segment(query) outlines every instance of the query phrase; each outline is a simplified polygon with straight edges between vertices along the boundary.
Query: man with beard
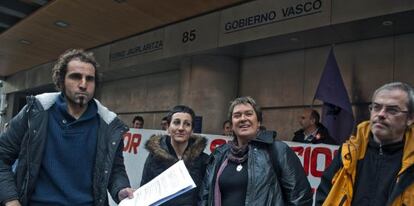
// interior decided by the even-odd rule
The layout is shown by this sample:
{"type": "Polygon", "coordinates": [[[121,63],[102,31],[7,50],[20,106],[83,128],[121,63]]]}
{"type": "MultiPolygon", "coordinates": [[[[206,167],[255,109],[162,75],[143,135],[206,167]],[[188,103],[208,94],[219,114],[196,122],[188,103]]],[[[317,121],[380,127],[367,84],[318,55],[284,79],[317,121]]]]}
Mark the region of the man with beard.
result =
{"type": "Polygon", "coordinates": [[[10,122],[9,129],[0,135],[0,205],[108,205],[107,190],[116,202],[133,195],[125,169],[122,152],[123,146],[122,136],[129,128],[117,118],[116,114],[110,111],[94,98],[97,81],[97,63],[91,53],[74,49],[66,52],[60,56],[53,68],[53,81],[60,92],[54,93],[47,93],[27,98],[27,104],[10,122]],[[19,159],[15,174],[12,173],[11,168],[16,159],[19,159]]]}
{"type": "Polygon", "coordinates": [[[357,133],[341,146],[337,155],[329,167],[324,173],[317,191],[316,198],[316,205],[393,205],[414,205],[414,128],[413,124],[414,118],[414,91],[412,87],[404,83],[399,82],[395,82],[384,85],[375,91],[372,98],[372,102],[369,106],[370,114],[370,121],[363,122],[358,125],[357,133]]]}

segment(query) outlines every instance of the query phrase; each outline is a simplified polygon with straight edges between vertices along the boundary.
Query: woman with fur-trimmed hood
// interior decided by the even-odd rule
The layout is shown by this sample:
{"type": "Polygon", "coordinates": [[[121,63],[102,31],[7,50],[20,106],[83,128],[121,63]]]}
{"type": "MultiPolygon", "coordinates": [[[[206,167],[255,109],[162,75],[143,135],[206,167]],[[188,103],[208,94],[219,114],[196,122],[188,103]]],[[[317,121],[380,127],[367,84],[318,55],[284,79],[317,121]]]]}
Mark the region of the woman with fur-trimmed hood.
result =
{"type": "Polygon", "coordinates": [[[185,206],[196,205],[199,188],[203,179],[208,159],[208,155],[203,152],[208,140],[201,136],[192,134],[194,124],[195,114],[191,108],[183,105],[177,105],[169,113],[167,117],[168,125],[168,135],[154,135],[146,142],[146,148],[150,153],[146,160],[143,171],[141,183],[141,186],[150,181],[178,161],[183,160],[189,172],[197,187],[161,205],[164,206],[185,206]]]}

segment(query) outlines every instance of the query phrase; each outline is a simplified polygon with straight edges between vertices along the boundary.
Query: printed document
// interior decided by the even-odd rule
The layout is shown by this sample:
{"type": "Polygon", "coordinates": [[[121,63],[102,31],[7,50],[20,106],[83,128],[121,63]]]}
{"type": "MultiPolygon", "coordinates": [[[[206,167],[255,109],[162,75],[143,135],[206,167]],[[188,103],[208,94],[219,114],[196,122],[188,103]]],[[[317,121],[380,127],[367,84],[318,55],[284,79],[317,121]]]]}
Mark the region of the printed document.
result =
{"type": "Polygon", "coordinates": [[[196,187],[196,186],[187,169],[183,161],[181,160],[163,172],[152,180],[146,184],[137,189],[134,193],[134,199],[129,199],[127,198],[120,202],[119,206],[152,206],[159,205],[171,199],[196,187]]]}

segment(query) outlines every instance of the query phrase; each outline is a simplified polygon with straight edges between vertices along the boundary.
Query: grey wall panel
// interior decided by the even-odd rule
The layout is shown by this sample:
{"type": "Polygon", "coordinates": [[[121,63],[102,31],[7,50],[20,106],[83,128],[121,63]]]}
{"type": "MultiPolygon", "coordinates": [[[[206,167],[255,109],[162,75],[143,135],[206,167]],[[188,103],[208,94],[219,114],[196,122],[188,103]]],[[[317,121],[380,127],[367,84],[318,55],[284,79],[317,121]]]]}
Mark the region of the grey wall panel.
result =
{"type": "Polygon", "coordinates": [[[22,72],[19,73],[9,77],[5,82],[4,80],[4,93],[8,94],[9,93],[20,91],[28,89],[31,89],[42,86],[53,83],[52,82],[52,69],[54,62],[52,63],[47,63],[36,67],[26,71],[22,72]]]}
{"type": "Polygon", "coordinates": [[[251,96],[257,100],[261,107],[275,107],[297,105],[304,105],[303,99],[304,67],[304,50],[292,52],[246,59],[242,60],[242,66],[240,82],[240,95],[245,96],[251,96]]]}
{"type": "Polygon", "coordinates": [[[397,81],[401,81],[406,82],[414,86],[414,34],[407,34],[409,35],[404,35],[396,37],[395,40],[395,63],[394,80],[397,81]]]}
{"type": "Polygon", "coordinates": [[[94,53],[95,58],[99,65],[99,72],[103,72],[109,70],[110,52],[111,45],[107,45],[105,46],[104,46],[90,50],[94,53]]]}
{"type": "Polygon", "coordinates": [[[222,124],[226,118],[229,102],[235,98],[237,93],[239,65],[237,59],[229,57],[221,56],[198,55],[188,59],[183,63],[181,71],[182,72],[181,76],[180,103],[188,105],[193,108],[197,115],[203,116],[203,132],[208,133],[221,133],[222,124]]]}
{"type": "MultiPolygon", "coordinates": [[[[311,49],[305,50],[304,83],[303,85],[304,105],[312,105],[314,96],[319,83],[320,78],[323,72],[330,50],[330,46],[326,47],[322,47],[311,49]]],[[[313,103],[317,104],[322,103],[317,100],[313,103]]],[[[343,68],[342,70],[340,66],[341,73],[344,73],[343,68]]]]}
{"type": "Polygon", "coordinates": [[[267,128],[265,129],[273,130],[277,131],[278,135],[277,134],[277,139],[290,141],[293,137],[296,130],[300,129],[300,126],[298,122],[298,118],[302,113],[302,108],[291,108],[289,109],[280,109],[264,110],[263,113],[263,125],[267,128]]]}
{"type": "Polygon", "coordinates": [[[19,73],[10,77],[5,81],[4,82],[4,93],[8,94],[9,93],[16,92],[22,90],[26,89],[25,88],[26,75],[21,73],[19,73]]]}
{"type": "Polygon", "coordinates": [[[372,94],[374,90],[383,84],[393,80],[394,55],[393,42],[393,38],[380,38],[376,39],[356,42],[342,45],[338,45],[336,51],[341,69],[345,83],[351,98],[351,101],[356,103],[361,102],[369,102],[372,94]]]}
{"type": "Polygon", "coordinates": [[[54,62],[52,63],[48,63],[27,71],[26,74],[25,88],[33,88],[41,86],[52,83],[52,67],[54,66],[54,62]]]}
{"type": "Polygon", "coordinates": [[[414,1],[410,0],[362,0],[349,0],[337,1],[333,0],[332,3],[332,24],[341,23],[360,19],[383,15],[405,11],[414,9],[414,1]]]}
{"type": "Polygon", "coordinates": [[[179,72],[175,71],[143,76],[133,78],[120,80],[111,82],[107,82],[102,86],[100,100],[111,109],[118,113],[133,113],[148,112],[148,113],[168,110],[173,105],[177,104],[179,84],[179,72]]]}

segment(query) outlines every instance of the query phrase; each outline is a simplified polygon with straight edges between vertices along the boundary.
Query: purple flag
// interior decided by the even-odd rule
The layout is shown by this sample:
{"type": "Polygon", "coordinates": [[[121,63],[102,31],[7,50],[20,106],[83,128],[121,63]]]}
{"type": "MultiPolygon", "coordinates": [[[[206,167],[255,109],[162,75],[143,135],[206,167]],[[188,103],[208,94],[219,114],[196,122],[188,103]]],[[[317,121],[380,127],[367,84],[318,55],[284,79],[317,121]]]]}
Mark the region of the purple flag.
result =
{"type": "Polygon", "coordinates": [[[354,127],[354,119],[351,104],[345,87],[342,78],[334,53],[333,48],[331,48],[327,61],[314,97],[316,99],[323,101],[322,114],[322,123],[328,130],[332,138],[336,140],[338,143],[342,143],[349,138],[351,134],[354,127]]]}

